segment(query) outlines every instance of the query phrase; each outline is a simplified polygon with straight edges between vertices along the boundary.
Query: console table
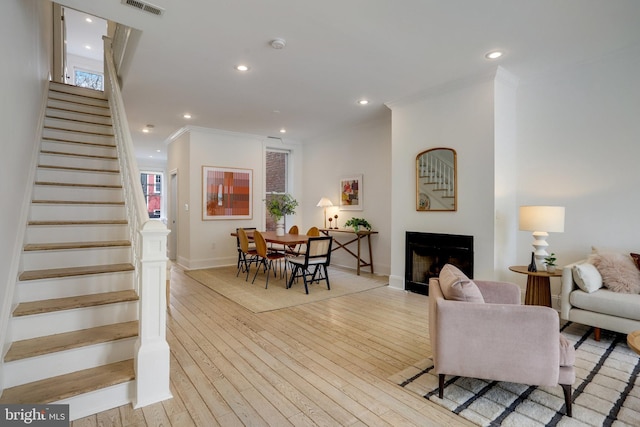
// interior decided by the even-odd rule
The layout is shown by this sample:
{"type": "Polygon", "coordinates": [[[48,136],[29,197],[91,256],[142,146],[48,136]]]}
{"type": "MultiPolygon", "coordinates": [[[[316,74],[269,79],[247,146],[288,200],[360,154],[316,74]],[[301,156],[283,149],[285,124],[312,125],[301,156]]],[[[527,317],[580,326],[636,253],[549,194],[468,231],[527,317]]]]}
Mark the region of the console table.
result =
{"type": "Polygon", "coordinates": [[[527,282],[525,298],[525,305],[539,305],[551,307],[550,277],[562,277],[562,269],[556,270],[553,274],[546,271],[531,272],[527,270],[528,266],[511,266],[508,270],[523,274],[527,274],[527,282]]]}
{"type": "Polygon", "coordinates": [[[377,231],[362,230],[356,231],[352,229],[334,229],[321,228],[319,231],[328,236],[332,233],[350,234],[351,240],[343,243],[334,239],[334,245],[332,248],[332,252],[338,249],[342,248],[354,257],[357,261],[357,275],[360,275],[361,267],[370,267],[371,273],[374,273],[373,259],[372,255],[371,236],[373,234],[377,234],[377,231]],[[369,263],[362,259],[361,252],[361,241],[364,237],[367,239],[369,254],[369,263]],[[357,241],[357,251],[355,252],[348,248],[347,246],[357,241]]]}

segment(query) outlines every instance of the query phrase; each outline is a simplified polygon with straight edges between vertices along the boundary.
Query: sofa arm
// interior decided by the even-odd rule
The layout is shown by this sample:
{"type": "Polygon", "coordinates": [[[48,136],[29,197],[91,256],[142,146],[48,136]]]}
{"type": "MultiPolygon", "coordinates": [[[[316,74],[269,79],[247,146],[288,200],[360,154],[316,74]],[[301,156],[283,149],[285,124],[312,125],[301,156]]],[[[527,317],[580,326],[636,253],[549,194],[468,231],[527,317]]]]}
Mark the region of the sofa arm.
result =
{"type": "Polygon", "coordinates": [[[435,304],[438,318],[435,349],[436,373],[547,386],[557,385],[559,376],[559,319],[556,311],[547,307],[504,304],[479,304],[439,299],[435,304]]]}
{"type": "Polygon", "coordinates": [[[573,266],[586,262],[586,260],[581,260],[574,263],[564,266],[562,272],[561,284],[560,303],[561,306],[560,315],[563,320],[569,320],[569,312],[572,307],[570,301],[570,295],[573,290],[577,288],[577,284],[573,281],[573,266]]]}
{"type": "Polygon", "coordinates": [[[507,304],[521,304],[521,290],[519,286],[512,283],[504,282],[475,280],[474,281],[480,290],[486,303],[507,304]]]}

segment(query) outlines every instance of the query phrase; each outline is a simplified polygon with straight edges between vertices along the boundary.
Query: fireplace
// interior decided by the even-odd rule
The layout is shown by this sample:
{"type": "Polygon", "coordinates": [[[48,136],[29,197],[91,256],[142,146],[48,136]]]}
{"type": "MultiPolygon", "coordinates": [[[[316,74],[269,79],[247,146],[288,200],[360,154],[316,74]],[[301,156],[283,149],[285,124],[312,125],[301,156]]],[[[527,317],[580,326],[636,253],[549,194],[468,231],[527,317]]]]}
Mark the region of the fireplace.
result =
{"type": "Polygon", "coordinates": [[[438,277],[441,268],[448,263],[460,268],[469,278],[473,278],[473,236],[415,232],[406,232],[405,269],[405,289],[417,293],[428,295],[428,282],[431,277],[438,277]]]}

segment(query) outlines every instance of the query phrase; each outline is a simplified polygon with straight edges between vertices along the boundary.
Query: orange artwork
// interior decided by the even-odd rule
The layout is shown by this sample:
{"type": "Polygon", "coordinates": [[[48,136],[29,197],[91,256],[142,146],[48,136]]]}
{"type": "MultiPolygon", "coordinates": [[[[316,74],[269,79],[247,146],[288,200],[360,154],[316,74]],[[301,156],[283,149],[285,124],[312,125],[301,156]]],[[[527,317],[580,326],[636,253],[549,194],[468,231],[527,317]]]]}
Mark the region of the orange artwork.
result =
{"type": "Polygon", "coordinates": [[[252,219],[252,170],[248,169],[242,169],[211,167],[203,166],[203,220],[218,219],[252,219]]]}

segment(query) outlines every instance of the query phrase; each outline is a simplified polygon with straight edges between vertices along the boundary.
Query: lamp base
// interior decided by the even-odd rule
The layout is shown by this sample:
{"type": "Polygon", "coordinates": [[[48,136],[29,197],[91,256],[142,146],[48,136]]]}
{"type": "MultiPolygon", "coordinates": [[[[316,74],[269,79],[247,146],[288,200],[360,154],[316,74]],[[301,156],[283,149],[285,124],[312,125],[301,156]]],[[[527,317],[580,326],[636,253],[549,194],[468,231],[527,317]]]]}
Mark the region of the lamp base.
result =
{"type": "Polygon", "coordinates": [[[534,251],[535,258],[538,270],[545,270],[545,264],[544,259],[549,255],[546,249],[549,245],[546,241],[549,233],[545,232],[536,231],[532,233],[534,240],[532,244],[535,250],[534,251]]]}

